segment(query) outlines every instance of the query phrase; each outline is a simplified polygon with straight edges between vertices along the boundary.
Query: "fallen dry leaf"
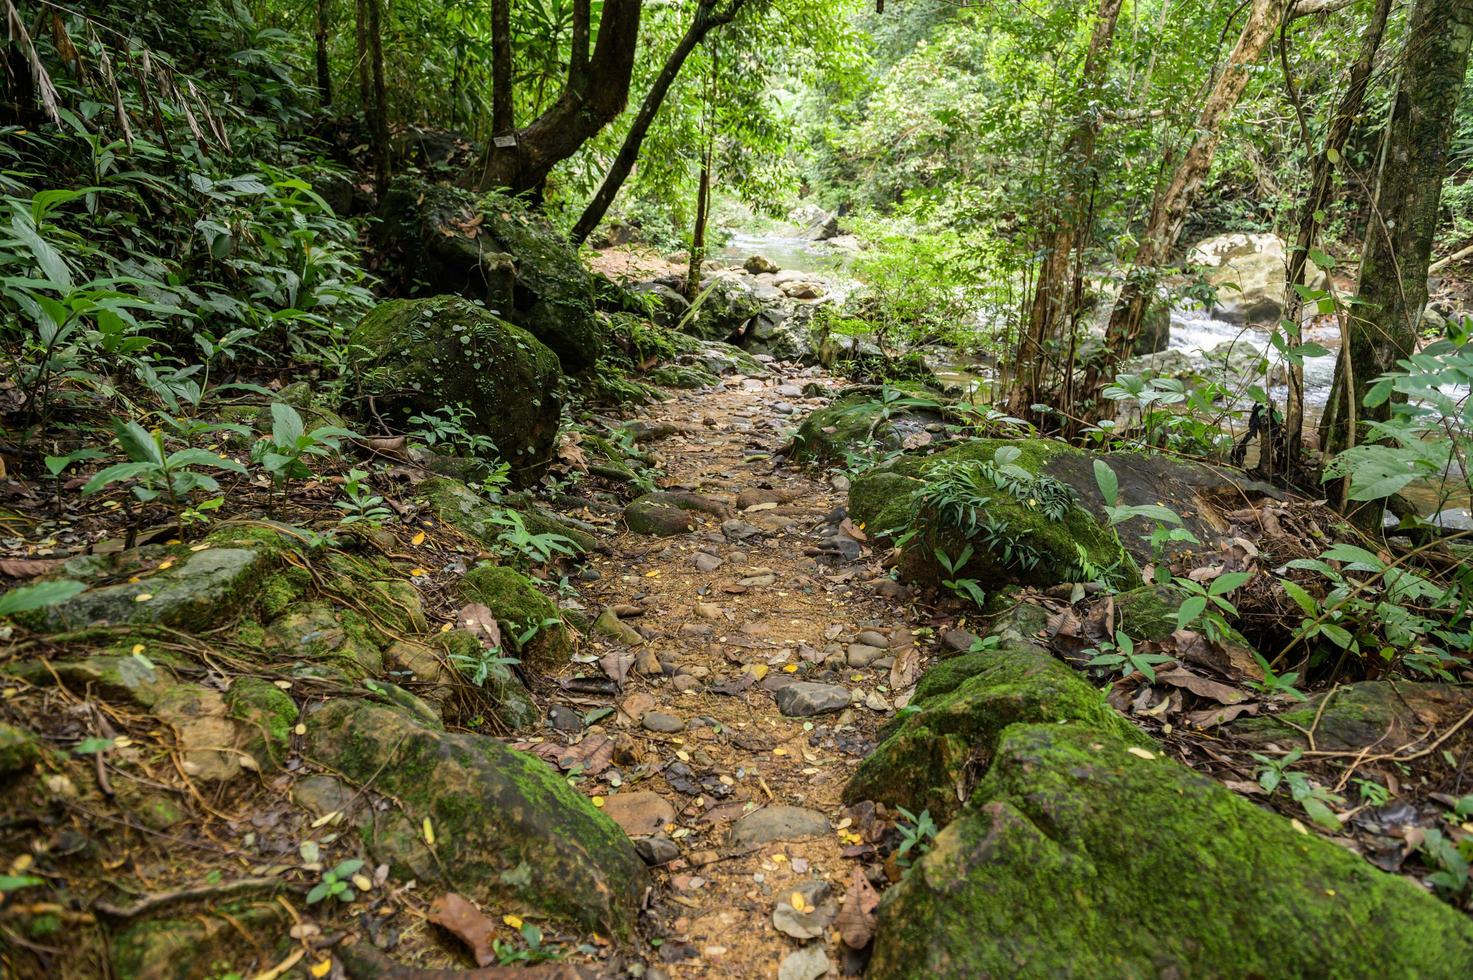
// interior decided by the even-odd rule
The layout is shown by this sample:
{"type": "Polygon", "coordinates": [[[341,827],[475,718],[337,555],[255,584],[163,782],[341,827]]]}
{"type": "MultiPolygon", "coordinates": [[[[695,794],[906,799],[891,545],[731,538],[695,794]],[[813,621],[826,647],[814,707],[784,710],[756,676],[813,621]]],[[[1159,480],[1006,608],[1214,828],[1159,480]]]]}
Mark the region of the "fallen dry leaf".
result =
{"type": "Polygon", "coordinates": [[[463,897],[453,892],[447,892],[432,904],[428,919],[450,932],[466,944],[478,966],[486,967],[497,960],[492,947],[492,940],[495,927],[491,919],[477,909],[463,897]]]}
{"type": "Polygon", "coordinates": [[[62,559],[8,559],[0,561],[0,576],[22,579],[35,577],[48,573],[62,564],[62,559]]]}
{"type": "Polygon", "coordinates": [[[472,603],[464,606],[457,611],[456,627],[474,634],[488,650],[499,650],[502,643],[502,637],[493,612],[484,604],[472,603]]]}
{"type": "Polygon", "coordinates": [[[1248,695],[1241,690],[1225,684],[1201,677],[1183,668],[1177,668],[1170,670],[1157,672],[1157,681],[1185,689],[1201,697],[1209,698],[1225,705],[1236,704],[1248,699],[1248,695]]]}
{"type": "Polygon", "coordinates": [[[1198,728],[1209,728],[1229,722],[1242,715],[1256,715],[1259,707],[1257,703],[1240,703],[1200,710],[1186,714],[1184,718],[1188,724],[1198,728]]]}
{"type": "Polygon", "coordinates": [[[844,943],[852,949],[862,949],[869,944],[872,938],[875,924],[875,913],[880,897],[860,868],[855,868],[852,873],[851,882],[844,896],[841,909],[835,921],[844,943]]]}

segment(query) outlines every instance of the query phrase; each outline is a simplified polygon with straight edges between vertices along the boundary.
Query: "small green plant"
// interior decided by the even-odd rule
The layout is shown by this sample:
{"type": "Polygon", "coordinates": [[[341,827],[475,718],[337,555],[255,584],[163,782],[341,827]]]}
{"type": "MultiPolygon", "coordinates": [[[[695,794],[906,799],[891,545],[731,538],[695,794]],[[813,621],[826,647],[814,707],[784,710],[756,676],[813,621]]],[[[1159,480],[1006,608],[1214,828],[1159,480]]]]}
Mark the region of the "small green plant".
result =
{"type": "Polygon", "coordinates": [[[1391,800],[1391,792],[1387,787],[1373,780],[1365,778],[1357,778],[1353,782],[1357,788],[1360,798],[1370,807],[1380,807],[1386,805],[1391,800]]]}
{"type": "Polygon", "coordinates": [[[1227,596],[1251,580],[1251,572],[1230,572],[1217,576],[1205,588],[1199,583],[1187,578],[1172,579],[1172,587],[1186,596],[1177,611],[1177,628],[1183,630],[1190,629],[1200,619],[1203,627],[1202,631],[1211,639],[1218,640],[1227,632],[1227,623],[1223,615],[1237,616],[1239,612],[1227,596]]]}
{"type": "Polygon", "coordinates": [[[1128,677],[1131,670],[1138,671],[1152,684],[1156,679],[1154,666],[1169,662],[1174,658],[1159,654],[1137,652],[1134,641],[1123,632],[1116,630],[1114,642],[1104,641],[1093,651],[1095,655],[1087,662],[1087,666],[1098,666],[1113,670],[1119,670],[1128,677]]]}
{"type": "Polygon", "coordinates": [[[278,402],[271,405],[272,433],[258,442],[253,451],[253,460],[270,474],[273,484],[284,498],[288,484],[293,480],[306,480],[314,475],[303,457],[309,456],[325,456],[339,451],[339,439],[353,438],[355,434],[351,431],[338,426],[322,426],[308,432],[299,413],[290,405],[278,402]]]}
{"type": "Polygon", "coordinates": [[[1427,863],[1437,869],[1426,878],[1440,896],[1460,907],[1473,895],[1473,882],[1470,878],[1470,862],[1473,858],[1473,839],[1465,838],[1455,844],[1438,829],[1425,829],[1419,849],[1427,863]]]}
{"type": "Polygon", "coordinates": [[[959,575],[973,555],[973,547],[969,544],[964,547],[956,559],[952,559],[940,548],[934,549],[934,557],[950,578],[942,578],[941,585],[962,600],[969,600],[981,608],[985,603],[986,597],[977,580],[959,575]]]}
{"type": "Polygon", "coordinates": [[[1330,808],[1330,804],[1344,804],[1344,798],[1312,782],[1308,774],[1290,769],[1302,758],[1303,749],[1297,748],[1278,759],[1255,753],[1251,756],[1260,766],[1257,775],[1258,783],[1266,793],[1273,794],[1282,786],[1288,788],[1292,797],[1303,809],[1313,822],[1328,830],[1337,831],[1341,830],[1341,821],[1330,808]]]}
{"type": "Polygon", "coordinates": [[[117,442],[129,458],[129,462],[116,464],[99,471],[83,488],[84,495],[96,492],[114,483],[127,480],[137,481],[131,490],[140,501],[148,502],[163,497],[169,505],[182,539],[187,518],[185,514],[192,494],[201,490],[212,493],[220,489],[216,478],[202,470],[211,469],[246,474],[246,468],[234,460],[202,448],[187,447],[170,453],[166,449],[161,431],[149,432],[135,422],[114,421],[113,430],[117,442]]]}
{"type": "Polygon", "coordinates": [[[344,516],[339,519],[339,523],[346,526],[361,522],[377,528],[391,519],[392,515],[382,496],[373,493],[372,488],[367,485],[368,474],[361,469],[353,468],[348,473],[343,486],[345,499],[335,502],[335,506],[345,512],[344,516]]]}
{"type": "Polygon", "coordinates": [[[353,878],[365,864],[363,860],[354,858],[343,861],[324,874],[320,882],[310,890],[306,898],[307,904],[315,904],[328,898],[335,897],[344,903],[351,903],[357,896],[357,891],[354,886],[353,878]]]}
{"type": "Polygon", "coordinates": [[[494,442],[489,436],[471,431],[467,421],[476,419],[474,414],[466,405],[443,405],[430,414],[410,416],[409,423],[419,427],[410,434],[432,447],[439,445],[449,449],[456,454],[474,458],[487,459],[495,458],[498,452],[494,442]]]}
{"type": "Polygon", "coordinates": [[[53,580],[13,588],[0,595],[0,617],[13,615],[46,607],[62,602],[82,592],[86,587],[84,583],[68,580],[53,580]]]}
{"type": "Polygon", "coordinates": [[[929,849],[939,829],[932,818],[927,808],[918,815],[903,807],[896,807],[903,819],[895,825],[901,836],[901,842],[895,853],[897,863],[908,869],[914,859],[910,853],[914,851],[916,857],[923,856],[929,849]]]}
{"type": "Polygon", "coordinates": [[[573,557],[581,550],[577,543],[565,536],[550,532],[534,533],[528,529],[521,514],[512,509],[503,509],[490,518],[490,522],[503,529],[497,536],[498,550],[505,557],[520,558],[537,565],[547,564],[557,555],[573,557]]]}
{"type": "Polygon", "coordinates": [[[1307,698],[1294,686],[1299,677],[1298,671],[1276,674],[1268,660],[1255,650],[1250,652],[1264,673],[1264,679],[1260,681],[1244,681],[1245,686],[1269,696],[1283,695],[1295,700],[1303,701],[1307,698]]]}
{"type": "Polygon", "coordinates": [[[542,945],[543,935],[541,929],[532,923],[522,922],[517,931],[526,945],[518,947],[498,939],[493,940],[492,949],[500,966],[542,962],[562,957],[562,952],[542,945]]]}
{"type": "Polygon", "coordinates": [[[488,647],[478,645],[475,653],[453,653],[450,657],[451,663],[476,687],[483,687],[494,673],[496,667],[516,665],[522,662],[517,658],[502,655],[500,646],[488,647]]]}

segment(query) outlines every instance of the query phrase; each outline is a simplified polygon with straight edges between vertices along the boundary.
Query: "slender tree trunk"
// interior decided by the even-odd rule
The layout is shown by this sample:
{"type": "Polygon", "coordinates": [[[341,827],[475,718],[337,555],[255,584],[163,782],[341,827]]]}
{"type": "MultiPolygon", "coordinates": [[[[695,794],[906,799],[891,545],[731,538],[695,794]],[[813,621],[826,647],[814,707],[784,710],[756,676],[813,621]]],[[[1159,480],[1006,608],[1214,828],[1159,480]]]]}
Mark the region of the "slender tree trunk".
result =
{"type": "MultiPolygon", "coordinates": [[[[582,244],[599,225],[637,161],[641,146],[670,88],[690,54],[711,31],[733,20],[747,0],[730,0],[724,9],[718,10],[717,0],[701,0],[691,24],[668,58],[644,100],[606,177],[571,232],[570,237],[575,244],[582,244]]],[[[1120,0],[1105,0],[1119,4],[1120,0]]]]}
{"type": "MultiPolygon", "coordinates": [[[[1335,183],[1334,165],[1341,157],[1361,108],[1392,5],[1392,0],[1377,0],[1357,58],[1350,71],[1347,86],[1326,133],[1323,146],[1312,165],[1309,193],[1301,204],[1296,241],[1290,255],[1286,282],[1284,320],[1298,328],[1304,302],[1295,287],[1304,284],[1309,252],[1316,244],[1335,183]]],[[[1303,431],[1303,365],[1294,365],[1291,370],[1285,422],[1288,456],[1291,461],[1300,457],[1303,431]]],[[[1286,75],[1286,83],[1293,92],[1292,81],[1286,75]]]]}
{"type": "Polygon", "coordinates": [[[575,0],[572,12],[570,53],[568,73],[568,84],[572,84],[586,73],[588,64],[591,23],[590,0],[575,0]]]}
{"type": "Polygon", "coordinates": [[[1080,291],[1069,284],[1070,257],[1076,246],[1082,248],[1088,231],[1082,225],[1087,209],[1095,149],[1100,123],[1097,98],[1105,73],[1122,0],[1101,0],[1081,73],[1079,87],[1080,119],[1067,140],[1060,160],[1066,169],[1062,198],[1055,204],[1054,227],[1044,244],[1045,253],[1029,312],[1029,320],[1020,336],[1013,359],[1012,414],[1031,414],[1030,406],[1041,401],[1047,342],[1056,336],[1062,324],[1072,323],[1072,298],[1080,291]]]}
{"type": "Polygon", "coordinates": [[[1223,70],[1208,95],[1194,125],[1195,137],[1165,186],[1157,194],[1131,269],[1113,308],[1106,335],[1106,364],[1093,364],[1087,374],[1085,391],[1092,394],[1118,361],[1129,356],[1136,343],[1146,309],[1155,298],[1160,265],[1165,262],[1178,239],[1190,209],[1212,163],[1226,117],[1237,104],[1247,84],[1251,70],[1283,20],[1290,5],[1288,0],[1252,0],[1245,24],[1223,70]]]}
{"type": "Polygon", "coordinates": [[[492,0],[492,136],[503,136],[514,130],[513,52],[511,38],[510,0],[492,0]]]}
{"type": "MultiPolygon", "coordinates": [[[[1391,114],[1383,161],[1361,263],[1358,291],[1360,302],[1350,312],[1348,336],[1337,361],[1337,398],[1333,417],[1328,416],[1324,434],[1326,457],[1358,443],[1358,424],[1389,419],[1391,402],[1363,409],[1365,393],[1376,380],[1414,352],[1427,297],[1427,273],[1437,222],[1442,183],[1447,173],[1454,118],[1473,43],[1473,0],[1417,0],[1409,22],[1403,67],[1391,114]]],[[[1350,517],[1365,530],[1379,533],[1383,500],[1349,506],[1350,517]]]]}
{"type": "Polygon", "coordinates": [[[570,71],[568,82],[556,100],[531,123],[493,138],[462,182],[474,189],[506,188],[514,193],[540,188],[555,165],[575,153],[582,145],[622,112],[627,103],[637,44],[642,0],[604,0],[596,39],[590,56],[580,72],[570,71]]]}
{"type": "Polygon", "coordinates": [[[391,169],[391,150],[389,138],[383,56],[381,13],[382,0],[366,0],[368,18],[367,31],[371,66],[372,100],[369,116],[374,167],[374,179],[376,192],[382,195],[387,188],[391,169]]]}
{"type": "Polygon", "coordinates": [[[686,298],[693,303],[698,295],[702,267],[705,256],[705,238],[711,200],[711,177],[714,158],[715,136],[715,100],[717,92],[718,60],[718,50],[713,46],[707,87],[704,126],[704,141],[698,185],[697,205],[687,275],[686,298]]]}
{"type": "Polygon", "coordinates": [[[317,0],[314,30],[316,80],[321,104],[324,108],[332,105],[332,90],[328,54],[328,28],[330,0],[317,0]]]}
{"type": "Polygon", "coordinates": [[[360,103],[366,116],[372,103],[372,81],[368,37],[368,0],[356,0],[355,38],[356,44],[356,61],[360,103]]]}

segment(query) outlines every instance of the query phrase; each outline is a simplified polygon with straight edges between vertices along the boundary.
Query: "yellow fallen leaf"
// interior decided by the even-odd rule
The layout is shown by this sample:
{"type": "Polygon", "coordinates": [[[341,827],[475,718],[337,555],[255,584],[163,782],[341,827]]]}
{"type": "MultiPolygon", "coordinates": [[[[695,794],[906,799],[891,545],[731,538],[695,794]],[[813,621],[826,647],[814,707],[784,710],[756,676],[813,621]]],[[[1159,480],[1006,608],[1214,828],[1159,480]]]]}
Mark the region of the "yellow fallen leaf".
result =
{"type": "Polygon", "coordinates": [[[331,970],[332,964],[331,958],[327,958],[313,965],[309,968],[311,975],[315,978],[321,978],[327,976],[331,970]]]}
{"type": "Polygon", "coordinates": [[[150,601],[154,596],[150,593],[141,593],[135,596],[134,601],[140,603],[150,601]]]}
{"type": "Polygon", "coordinates": [[[794,909],[800,912],[804,911],[805,907],[805,899],[801,892],[794,891],[790,897],[790,903],[794,909]]]}
{"type": "Polygon", "coordinates": [[[1299,833],[1307,835],[1309,832],[1303,823],[1297,819],[1291,819],[1291,827],[1299,833]]]}
{"type": "Polygon", "coordinates": [[[196,544],[198,545],[191,546],[189,550],[192,552],[199,552],[207,550],[211,547],[209,544],[196,544]]]}
{"type": "Polygon", "coordinates": [[[135,584],[141,581],[141,576],[133,575],[127,579],[128,584],[135,584]]]}
{"type": "Polygon", "coordinates": [[[787,861],[786,855],[782,854],[774,854],[771,859],[776,863],[783,863],[787,861]]]}
{"type": "Polygon", "coordinates": [[[426,539],[426,534],[424,531],[420,531],[415,534],[411,541],[413,546],[419,546],[423,544],[426,539]]]}
{"type": "Polygon", "coordinates": [[[441,628],[441,632],[444,633],[450,632],[452,628],[452,624],[448,623],[443,624],[441,628]]]}
{"type": "Polygon", "coordinates": [[[165,570],[173,566],[174,562],[171,558],[160,563],[158,567],[159,570],[165,570]]]}
{"type": "Polygon", "coordinates": [[[597,808],[603,808],[605,801],[604,797],[596,795],[591,798],[592,805],[597,808]]]}
{"type": "Polygon", "coordinates": [[[130,746],[133,744],[131,738],[124,736],[118,736],[113,741],[114,748],[125,748],[130,746]]]}
{"type": "Polygon", "coordinates": [[[792,663],[784,665],[783,671],[789,673],[795,673],[798,669],[797,665],[792,663]]]}
{"type": "Polygon", "coordinates": [[[435,835],[433,825],[429,817],[425,817],[422,822],[423,837],[427,844],[433,847],[435,843],[435,835]]]}
{"type": "Polygon", "coordinates": [[[306,734],[306,726],[299,722],[293,729],[295,735],[302,736],[306,734]]]}
{"type": "Polygon", "coordinates": [[[135,656],[143,654],[146,648],[145,644],[140,643],[133,645],[131,652],[135,656]]]}
{"type": "Polygon", "coordinates": [[[423,568],[417,568],[419,567],[410,570],[411,577],[421,577],[427,575],[427,571],[423,568]]]}
{"type": "Polygon", "coordinates": [[[750,667],[750,671],[757,681],[761,681],[767,674],[769,670],[768,666],[764,664],[758,664],[750,667]]]}
{"type": "Polygon", "coordinates": [[[658,577],[661,575],[661,571],[657,569],[646,573],[645,577],[658,577]]]}
{"type": "Polygon", "coordinates": [[[515,930],[520,930],[523,924],[523,920],[519,916],[512,914],[503,915],[503,921],[506,925],[515,930]]]}
{"type": "Polygon", "coordinates": [[[787,749],[779,747],[773,749],[773,756],[783,756],[787,754],[787,749]]]}
{"type": "Polygon", "coordinates": [[[368,892],[372,890],[373,886],[371,879],[360,873],[352,876],[351,880],[358,889],[363,892],[368,892]]]}
{"type": "Polygon", "coordinates": [[[1131,746],[1127,750],[1129,753],[1138,757],[1149,760],[1156,758],[1154,754],[1148,750],[1138,747],[1131,746]]]}

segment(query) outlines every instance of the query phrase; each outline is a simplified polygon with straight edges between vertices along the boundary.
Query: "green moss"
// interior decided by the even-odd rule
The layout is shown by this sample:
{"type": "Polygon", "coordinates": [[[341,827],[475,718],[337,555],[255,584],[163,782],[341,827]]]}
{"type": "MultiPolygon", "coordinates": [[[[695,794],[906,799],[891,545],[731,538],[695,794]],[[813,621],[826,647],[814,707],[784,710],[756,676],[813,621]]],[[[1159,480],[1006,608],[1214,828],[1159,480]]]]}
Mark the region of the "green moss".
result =
{"type": "Polygon", "coordinates": [[[228,903],[212,909],[198,909],[191,915],[145,921],[120,930],[111,941],[111,971],[120,980],[185,980],[205,976],[223,976],[233,973],[232,964],[244,971],[251,962],[259,962],[264,950],[272,963],[279,959],[291,941],[279,923],[287,914],[281,905],[268,901],[228,903]]]}
{"type": "MultiPolygon", "coordinates": [[[[1114,599],[1118,628],[1135,640],[1164,641],[1177,629],[1177,612],[1181,602],[1181,595],[1167,586],[1148,586],[1117,594],[1114,599]]],[[[1252,651],[1251,643],[1230,625],[1221,642],[1252,651]]]]}
{"type": "Polygon", "coordinates": [[[648,378],[652,383],[670,388],[694,390],[716,386],[719,382],[718,377],[702,368],[691,365],[668,364],[659,366],[649,373],[648,378]]]}
{"type": "Polygon", "coordinates": [[[1103,696],[1071,668],[1037,648],[1017,645],[953,658],[933,667],[918,686],[911,703],[915,709],[886,728],[885,739],[861,765],[845,790],[844,799],[851,803],[869,799],[918,811],[928,809],[939,824],[956,815],[979,774],[986,771],[1001,732],[1013,723],[1078,721],[1140,745],[1150,742],[1109,707],[1103,696]]]}
{"type": "Polygon", "coordinates": [[[378,632],[358,613],[350,609],[342,609],[321,601],[298,603],[266,627],[263,646],[264,652],[276,660],[297,660],[320,661],[352,677],[375,676],[382,672],[383,660],[378,632]]]}
{"type": "Polygon", "coordinates": [[[238,676],[225,693],[225,701],[231,718],[243,723],[250,733],[245,749],[257,761],[259,770],[268,771],[276,768],[284,761],[298,714],[298,708],[290,696],[267,680],[251,676],[238,676]]]}
{"type": "Polygon", "coordinates": [[[598,543],[593,535],[537,508],[529,496],[512,494],[507,500],[518,505],[513,508],[494,504],[472,490],[461,481],[446,477],[435,477],[422,481],[417,491],[438,519],[473,537],[489,549],[504,547],[499,538],[507,529],[494,519],[513,509],[521,518],[526,529],[533,534],[551,533],[567,537],[579,551],[593,550],[598,543]]]}
{"type": "Polygon", "coordinates": [[[443,296],[424,300],[396,300],[381,304],[365,316],[350,336],[364,392],[375,396],[381,412],[404,422],[413,413],[428,414],[447,404],[462,404],[470,410],[469,429],[492,439],[519,479],[529,482],[540,475],[551,455],[559,429],[561,404],[558,388],[561,370],[557,356],[528,332],[459,297],[443,296]]]}
{"type": "Polygon", "coordinates": [[[646,881],[643,867],[624,833],[544,762],[484,736],[428,730],[400,711],[340,698],[325,705],[309,722],[308,754],[359,782],[374,779],[374,788],[401,800],[411,829],[428,820],[434,829],[436,859],[430,860],[423,838],[400,832],[388,839],[370,824],[363,829],[376,859],[386,859],[482,902],[500,903],[518,911],[534,910],[629,940],[646,881]]]}
{"type": "Polygon", "coordinates": [[[556,605],[538,590],[529,579],[509,567],[484,563],[475,567],[463,577],[458,587],[463,600],[485,604],[496,617],[502,635],[503,647],[512,651],[528,665],[544,671],[556,670],[567,663],[572,653],[572,640],[562,622],[556,605]],[[536,633],[524,643],[518,637],[536,626],[536,633]]]}
{"type": "MultiPolygon", "coordinates": [[[[490,703],[492,713],[513,732],[536,726],[542,715],[518,676],[506,665],[493,663],[486,666],[486,677],[480,689],[490,703]]],[[[451,663],[469,682],[477,665],[485,660],[487,653],[479,637],[465,630],[456,629],[441,635],[438,641],[451,663]]]]}
{"type": "Polygon", "coordinates": [[[901,439],[894,426],[885,416],[883,406],[869,394],[857,393],[844,396],[828,406],[811,413],[801,424],[793,440],[792,458],[797,461],[820,464],[842,462],[851,454],[878,451],[895,451],[901,448],[901,439]]]}
{"type": "Polygon", "coordinates": [[[41,758],[41,752],[35,737],[25,730],[11,724],[0,722],[0,779],[7,778],[15,774],[27,771],[41,758]]]}
{"type": "Polygon", "coordinates": [[[311,574],[307,569],[297,566],[293,566],[268,576],[255,593],[256,605],[261,614],[269,619],[281,614],[291,605],[302,598],[311,584],[311,574]]]}
{"type": "Polygon", "coordinates": [[[1188,976],[1463,977],[1473,972],[1473,923],[1402,877],[1385,874],[1335,843],[1293,830],[1288,822],[1169,759],[1132,754],[1133,743],[1089,725],[1013,725],[1002,734],[990,769],[961,817],[944,829],[925,858],[883,898],[869,977],[1098,976],[1127,977],[1188,976]]]}
{"type": "Polygon", "coordinates": [[[351,596],[361,607],[365,607],[371,619],[385,628],[398,633],[424,633],[429,629],[419,591],[407,578],[407,571],[397,571],[388,560],[379,556],[368,556],[332,551],[324,563],[333,576],[327,590],[341,596],[351,596]]]}

